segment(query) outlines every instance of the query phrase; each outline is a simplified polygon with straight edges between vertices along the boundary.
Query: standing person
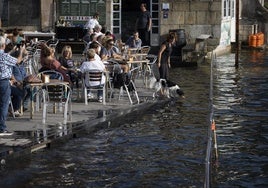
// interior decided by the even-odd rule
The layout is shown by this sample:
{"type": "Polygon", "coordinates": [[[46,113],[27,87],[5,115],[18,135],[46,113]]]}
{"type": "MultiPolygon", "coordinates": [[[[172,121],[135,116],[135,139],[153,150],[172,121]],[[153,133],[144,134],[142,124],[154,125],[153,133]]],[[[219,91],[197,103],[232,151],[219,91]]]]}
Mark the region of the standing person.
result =
{"type": "MultiPolygon", "coordinates": [[[[5,122],[7,117],[9,104],[11,91],[10,84],[10,79],[12,75],[12,67],[16,65],[17,63],[22,61],[22,54],[20,53],[17,59],[4,52],[6,42],[4,37],[0,37],[0,135],[11,135],[12,133],[7,130],[7,127],[5,122]]],[[[20,52],[26,47],[22,46],[20,48],[20,52]]]]}
{"type": "Polygon", "coordinates": [[[175,37],[174,33],[170,33],[167,38],[161,45],[158,55],[158,66],[160,75],[160,79],[164,79],[168,80],[169,76],[169,68],[171,67],[170,64],[170,56],[172,52],[172,48],[175,42],[175,37]]]}
{"type": "Polygon", "coordinates": [[[100,25],[98,21],[99,19],[99,14],[96,12],[93,16],[93,17],[89,19],[87,23],[85,24],[85,28],[89,30],[93,30],[94,29],[96,25],[100,25]]]}
{"type": "Polygon", "coordinates": [[[134,31],[132,37],[131,35],[127,41],[126,40],[126,45],[127,45],[131,48],[140,48],[142,44],[142,40],[139,38],[139,34],[138,31],[134,31]]]}
{"type": "Polygon", "coordinates": [[[150,32],[152,24],[152,20],[151,15],[149,11],[147,11],[146,7],[146,3],[142,3],[140,7],[141,11],[141,12],[137,20],[136,21],[136,29],[139,33],[141,39],[143,43],[143,45],[150,45],[150,41],[149,36],[150,38],[150,32]]]}

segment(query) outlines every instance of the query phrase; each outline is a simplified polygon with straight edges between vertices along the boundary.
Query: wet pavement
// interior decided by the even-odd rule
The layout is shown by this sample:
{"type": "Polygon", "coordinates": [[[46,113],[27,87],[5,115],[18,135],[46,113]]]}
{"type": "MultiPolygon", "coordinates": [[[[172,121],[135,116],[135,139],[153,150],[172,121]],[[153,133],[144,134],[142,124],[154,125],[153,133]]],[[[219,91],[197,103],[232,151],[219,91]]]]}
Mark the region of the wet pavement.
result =
{"type": "Polygon", "coordinates": [[[30,117],[30,110],[25,111],[21,117],[8,117],[7,124],[8,129],[15,132],[12,136],[0,136],[0,158],[3,159],[8,157],[12,157],[33,152],[52,145],[50,144],[60,139],[72,138],[81,133],[86,129],[93,129],[102,124],[109,125],[109,123],[117,118],[123,117],[137,110],[144,110],[157,102],[153,98],[154,89],[146,88],[145,86],[142,77],[135,80],[140,100],[140,104],[134,103],[132,106],[129,102],[126,92],[124,91],[123,97],[119,98],[119,90],[115,88],[115,92],[113,98],[107,100],[105,105],[97,101],[90,101],[87,106],[85,104],[81,90],[74,89],[72,93],[72,117],[65,126],[63,123],[63,112],[58,111],[54,114],[52,105],[48,107],[48,112],[46,124],[42,124],[42,107],[39,112],[35,111],[32,120],[30,117]]]}

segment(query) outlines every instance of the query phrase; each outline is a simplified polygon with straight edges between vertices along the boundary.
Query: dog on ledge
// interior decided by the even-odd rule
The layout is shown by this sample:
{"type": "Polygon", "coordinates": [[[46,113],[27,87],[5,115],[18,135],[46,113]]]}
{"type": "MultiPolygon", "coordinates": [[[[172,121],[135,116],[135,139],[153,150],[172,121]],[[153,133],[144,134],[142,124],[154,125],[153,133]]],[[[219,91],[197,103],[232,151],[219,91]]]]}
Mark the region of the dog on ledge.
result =
{"type": "Polygon", "coordinates": [[[158,80],[160,81],[155,81],[154,85],[155,91],[153,94],[153,98],[162,98],[166,97],[169,98],[173,98],[180,97],[185,98],[183,90],[181,90],[179,86],[175,83],[169,80],[161,79],[158,80]]]}

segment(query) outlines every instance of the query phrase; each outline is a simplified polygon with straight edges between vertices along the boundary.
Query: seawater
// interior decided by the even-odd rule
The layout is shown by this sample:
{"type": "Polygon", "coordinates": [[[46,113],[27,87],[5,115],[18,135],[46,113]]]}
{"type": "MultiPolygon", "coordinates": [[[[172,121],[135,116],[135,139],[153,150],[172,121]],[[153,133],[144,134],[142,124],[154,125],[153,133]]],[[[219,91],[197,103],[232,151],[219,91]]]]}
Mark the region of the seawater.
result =
{"type": "MultiPolygon", "coordinates": [[[[131,115],[103,129],[83,135],[57,147],[35,153],[30,158],[22,158],[15,163],[2,166],[0,177],[0,187],[113,187],[203,187],[205,178],[205,160],[209,122],[210,64],[204,62],[197,67],[187,68],[172,68],[171,73],[172,80],[178,83],[185,93],[187,99],[175,99],[165,103],[161,103],[153,108],[141,113],[131,115]]],[[[239,66],[235,68],[234,63],[235,55],[231,54],[218,57],[216,63],[213,67],[213,102],[219,157],[217,162],[212,157],[211,187],[268,187],[267,172],[268,153],[267,149],[268,99],[268,55],[262,51],[241,52],[239,66]]]]}

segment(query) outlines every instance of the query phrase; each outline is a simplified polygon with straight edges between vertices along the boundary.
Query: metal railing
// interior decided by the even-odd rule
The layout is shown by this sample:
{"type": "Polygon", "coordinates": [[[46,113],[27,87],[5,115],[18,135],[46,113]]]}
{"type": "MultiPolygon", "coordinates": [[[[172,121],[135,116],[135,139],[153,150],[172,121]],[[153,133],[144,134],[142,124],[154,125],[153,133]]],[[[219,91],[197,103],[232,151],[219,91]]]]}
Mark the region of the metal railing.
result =
{"type": "Polygon", "coordinates": [[[218,158],[217,147],[216,134],[214,117],[213,94],[213,87],[214,83],[213,79],[214,71],[214,66],[216,66],[216,54],[213,50],[211,57],[210,77],[210,82],[209,101],[209,108],[210,112],[209,117],[208,133],[206,153],[205,164],[205,177],[204,188],[209,188],[211,185],[211,172],[212,152],[212,148],[214,144],[215,151],[215,155],[216,159],[218,158]],[[213,141],[214,139],[214,143],[213,145],[213,141]]]}

